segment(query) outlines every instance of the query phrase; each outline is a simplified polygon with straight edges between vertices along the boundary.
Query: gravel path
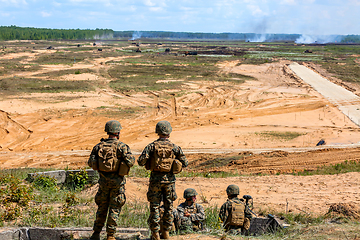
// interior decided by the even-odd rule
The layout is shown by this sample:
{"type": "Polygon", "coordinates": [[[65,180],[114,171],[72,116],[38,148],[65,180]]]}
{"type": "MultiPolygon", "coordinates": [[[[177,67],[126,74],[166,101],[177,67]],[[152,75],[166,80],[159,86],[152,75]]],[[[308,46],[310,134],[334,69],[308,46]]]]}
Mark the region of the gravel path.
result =
{"type": "Polygon", "coordinates": [[[293,63],[289,65],[291,70],[305,82],[315,89],[318,92],[331,102],[332,104],[336,105],[339,110],[344,114],[352,121],[360,127],[360,97],[342,87],[331,82],[326,79],[317,73],[306,67],[297,63],[293,63]]]}

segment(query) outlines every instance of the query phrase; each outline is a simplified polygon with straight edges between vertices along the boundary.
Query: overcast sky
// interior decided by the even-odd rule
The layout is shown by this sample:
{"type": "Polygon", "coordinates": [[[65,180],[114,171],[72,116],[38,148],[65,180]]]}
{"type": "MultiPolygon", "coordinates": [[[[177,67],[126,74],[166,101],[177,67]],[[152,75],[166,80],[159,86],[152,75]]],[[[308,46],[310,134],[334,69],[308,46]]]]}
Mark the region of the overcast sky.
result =
{"type": "Polygon", "coordinates": [[[0,0],[0,26],[14,25],[24,27],[33,27],[71,29],[85,29],[106,28],[121,31],[129,30],[144,31],[207,32],[220,33],[224,32],[245,33],[288,33],[325,35],[334,34],[360,34],[360,0],[218,0],[61,0],[0,0]]]}

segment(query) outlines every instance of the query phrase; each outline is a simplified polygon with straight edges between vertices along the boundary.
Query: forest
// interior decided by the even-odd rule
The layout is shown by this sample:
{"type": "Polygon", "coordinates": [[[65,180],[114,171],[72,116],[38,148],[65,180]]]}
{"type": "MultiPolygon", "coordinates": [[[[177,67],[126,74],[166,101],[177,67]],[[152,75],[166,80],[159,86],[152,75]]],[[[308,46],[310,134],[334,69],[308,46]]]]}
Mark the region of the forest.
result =
{"type": "MultiPolygon", "coordinates": [[[[276,42],[285,41],[294,42],[302,36],[301,34],[270,34],[248,33],[213,33],[191,32],[150,31],[115,31],[111,29],[54,29],[13,26],[0,26],[0,40],[85,40],[100,39],[105,40],[120,39],[133,40],[141,38],[166,39],[175,39],[210,40],[235,40],[255,42],[276,42]]],[[[330,37],[336,42],[345,43],[360,43],[360,35],[334,35],[330,37]]]]}

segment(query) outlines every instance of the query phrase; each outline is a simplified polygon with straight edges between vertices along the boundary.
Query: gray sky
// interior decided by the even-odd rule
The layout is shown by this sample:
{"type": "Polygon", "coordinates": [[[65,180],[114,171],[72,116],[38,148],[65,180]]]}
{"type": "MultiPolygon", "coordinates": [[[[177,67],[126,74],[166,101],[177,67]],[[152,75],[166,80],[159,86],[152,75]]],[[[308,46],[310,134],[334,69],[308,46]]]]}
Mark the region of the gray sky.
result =
{"type": "Polygon", "coordinates": [[[291,33],[317,35],[342,34],[360,34],[360,0],[260,0],[149,0],[45,0],[0,0],[0,25],[5,26],[14,25],[24,27],[35,27],[65,29],[85,29],[106,28],[121,31],[127,30],[146,31],[206,32],[219,33],[223,32],[246,33],[250,32],[261,33],[291,33]]]}

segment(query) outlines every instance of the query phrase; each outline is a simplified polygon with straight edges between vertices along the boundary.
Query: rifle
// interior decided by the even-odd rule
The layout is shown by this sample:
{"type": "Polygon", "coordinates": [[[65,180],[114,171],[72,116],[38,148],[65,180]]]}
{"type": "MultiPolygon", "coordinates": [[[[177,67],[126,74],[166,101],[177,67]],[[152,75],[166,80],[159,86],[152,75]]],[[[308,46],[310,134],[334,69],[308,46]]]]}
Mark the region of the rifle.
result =
{"type": "Polygon", "coordinates": [[[248,195],[244,195],[243,198],[244,200],[245,198],[245,205],[249,211],[257,217],[258,217],[256,213],[255,213],[251,210],[253,207],[253,200],[252,196],[248,195]]]}

